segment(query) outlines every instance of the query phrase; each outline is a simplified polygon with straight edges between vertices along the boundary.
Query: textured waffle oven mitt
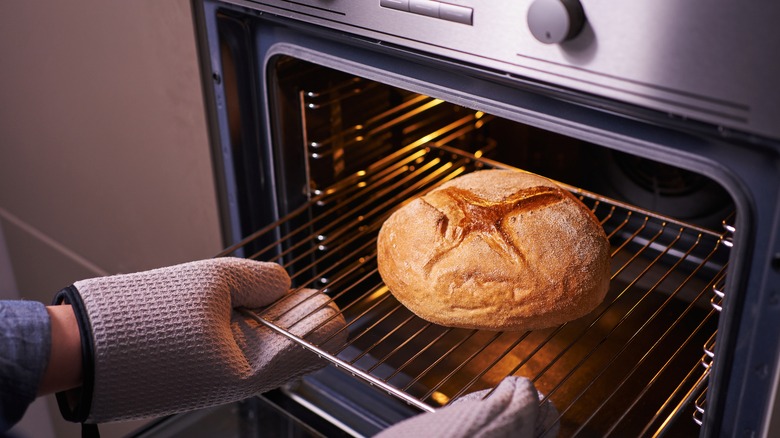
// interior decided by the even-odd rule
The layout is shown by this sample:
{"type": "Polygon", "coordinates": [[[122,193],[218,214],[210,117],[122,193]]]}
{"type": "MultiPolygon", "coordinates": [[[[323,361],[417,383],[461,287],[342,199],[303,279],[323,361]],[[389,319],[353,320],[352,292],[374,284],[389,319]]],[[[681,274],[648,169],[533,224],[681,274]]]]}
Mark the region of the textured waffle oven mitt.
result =
{"type": "Polygon", "coordinates": [[[301,336],[316,328],[306,339],[317,344],[339,331],[345,324],[336,307],[324,294],[308,289],[288,294],[290,279],[284,269],[276,264],[229,257],[198,261],[144,272],[95,278],[76,282],[56,295],[55,303],[71,303],[79,321],[83,349],[84,383],[81,388],[56,394],[64,419],[80,422],[93,423],[161,416],[236,401],[277,387],[294,378],[321,367],[325,364],[313,354],[237,311],[238,307],[259,308],[274,303],[269,310],[280,326],[292,325],[290,331],[301,336]]]}
{"type": "Polygon", "coordinates": [[[488,398],[489,389],[468,394],[458,399],[449,405],[434,412],[419,415],[401,422],[378,434],[375,438],[431,438],[436,437],[459,438],[520,438],[555,437],[559,432],[558,412],[548,399],[540,404],[539,393],[528,379],[511,375],[503,379],[488,398]]]}

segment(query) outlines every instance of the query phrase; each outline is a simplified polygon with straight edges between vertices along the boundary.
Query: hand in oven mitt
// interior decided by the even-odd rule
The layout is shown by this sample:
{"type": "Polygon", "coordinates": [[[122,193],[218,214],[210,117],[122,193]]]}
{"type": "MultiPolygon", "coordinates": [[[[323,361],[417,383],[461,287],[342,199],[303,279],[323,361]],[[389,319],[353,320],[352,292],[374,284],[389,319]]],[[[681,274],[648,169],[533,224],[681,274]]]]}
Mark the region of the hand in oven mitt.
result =
{"type": "Polygon", "coordinates": [[[477,437],[486,438],[510,437],[515,438],[556,437],[559,429],[557,411],[549,400],[540,404],[540,396],[530,380],[515,376],[510,376],[503,379],[492,394],[485,398],[490,390],[485,390],[465,395],[449,405],[434,412],[422,414],[403,421],[378,434],[375,438],[409,438],[424,437],[473,438],[477,437]]]}
{"type": "Polygon", "coordinates": [[[306,339],[315,343],[329,338],[346,324],[326,295],[313,290],[302,290],[288,295],[290,279],[284,269],[276,264],[228,257],[198,261],[139,273],[102,277],[79,281],[59,293],[55,299],[56,303],[66,302],[72,305],[80,326],[84,362],[84,383],[81,388],[57,394],[62,414],[67,420],[92,423],[160,416],[236,401],[274,388],[324,365],[315,355],[236,310],[240,307],[252,309],[275,303],[270,310],[283,326],[294,324],[289,330],[301,336],[316,328],[306,339]]]}

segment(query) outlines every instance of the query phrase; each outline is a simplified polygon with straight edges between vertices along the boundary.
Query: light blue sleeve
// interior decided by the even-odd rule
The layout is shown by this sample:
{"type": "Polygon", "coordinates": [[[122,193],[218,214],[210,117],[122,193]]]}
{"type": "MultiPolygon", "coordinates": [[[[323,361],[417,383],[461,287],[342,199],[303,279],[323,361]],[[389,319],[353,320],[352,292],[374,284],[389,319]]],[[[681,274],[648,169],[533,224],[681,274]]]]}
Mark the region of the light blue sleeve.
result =
{"type": "Polygon", "coordinates": [[[43,303],[32,301],[0,301],[0,436],[22,418],[28,406],[34,400],[49,359],[51,344],[51,324],[49,316],[43,303]]]}

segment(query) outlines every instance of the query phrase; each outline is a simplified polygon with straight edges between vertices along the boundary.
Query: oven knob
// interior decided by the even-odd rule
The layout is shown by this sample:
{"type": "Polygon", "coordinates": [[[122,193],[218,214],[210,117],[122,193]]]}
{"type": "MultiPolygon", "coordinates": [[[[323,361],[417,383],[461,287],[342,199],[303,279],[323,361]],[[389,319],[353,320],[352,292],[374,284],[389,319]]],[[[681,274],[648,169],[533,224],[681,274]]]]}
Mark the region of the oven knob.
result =
{"type": "Polygon", "coordinates": [[[579,0],[535,0],[528,9],[527,20],[531,32],[536,39],[545,44],[557,44],[573,38],[579,33],[585,22],[584,12],[579,0]]]}

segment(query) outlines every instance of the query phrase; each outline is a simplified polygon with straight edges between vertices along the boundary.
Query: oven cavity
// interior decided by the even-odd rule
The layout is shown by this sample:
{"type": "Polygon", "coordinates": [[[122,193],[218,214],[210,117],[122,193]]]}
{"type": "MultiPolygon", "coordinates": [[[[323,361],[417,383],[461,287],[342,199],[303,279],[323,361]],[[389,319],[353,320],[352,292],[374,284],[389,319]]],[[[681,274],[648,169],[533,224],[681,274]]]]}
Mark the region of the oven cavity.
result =
{"type": "Polygon", "coordinates": [[[706,406],[707,383],[711,366],[733,231],[733,204],[724,190],[704,176],[610,150],[588,142],[527,126],[440,100],[283,56],[271,63],[274,87],[269,100],[277,119],[271,122],[278,187],[280,216],[225,252],[281,263],[293,277],[294,287],[322,289],[339,307],[347,323],[345,344],[313,343],[307,334],[297,337],[263,312],[256,313],[257,320],[332,362],[334,366],[422,411],[431,411],[473,391],[494,387],[507,375],[527,376],[559,412],[560,436],[644,436],[669,432],[695,434],[706,406]],[[384,220],[397,208],[458,175],[486,168],[520,168],[554,179],[581,199],[602,223],[611,245],[611,288],[603,303],[587,316],[555,328],[528,332],[492,332],[441,327],[421,320],[396,301],[377,273],[375,237],[384,220]],[[678,216],[664,206],[681,198],[707,200],[700,209],[678,216]]]}

